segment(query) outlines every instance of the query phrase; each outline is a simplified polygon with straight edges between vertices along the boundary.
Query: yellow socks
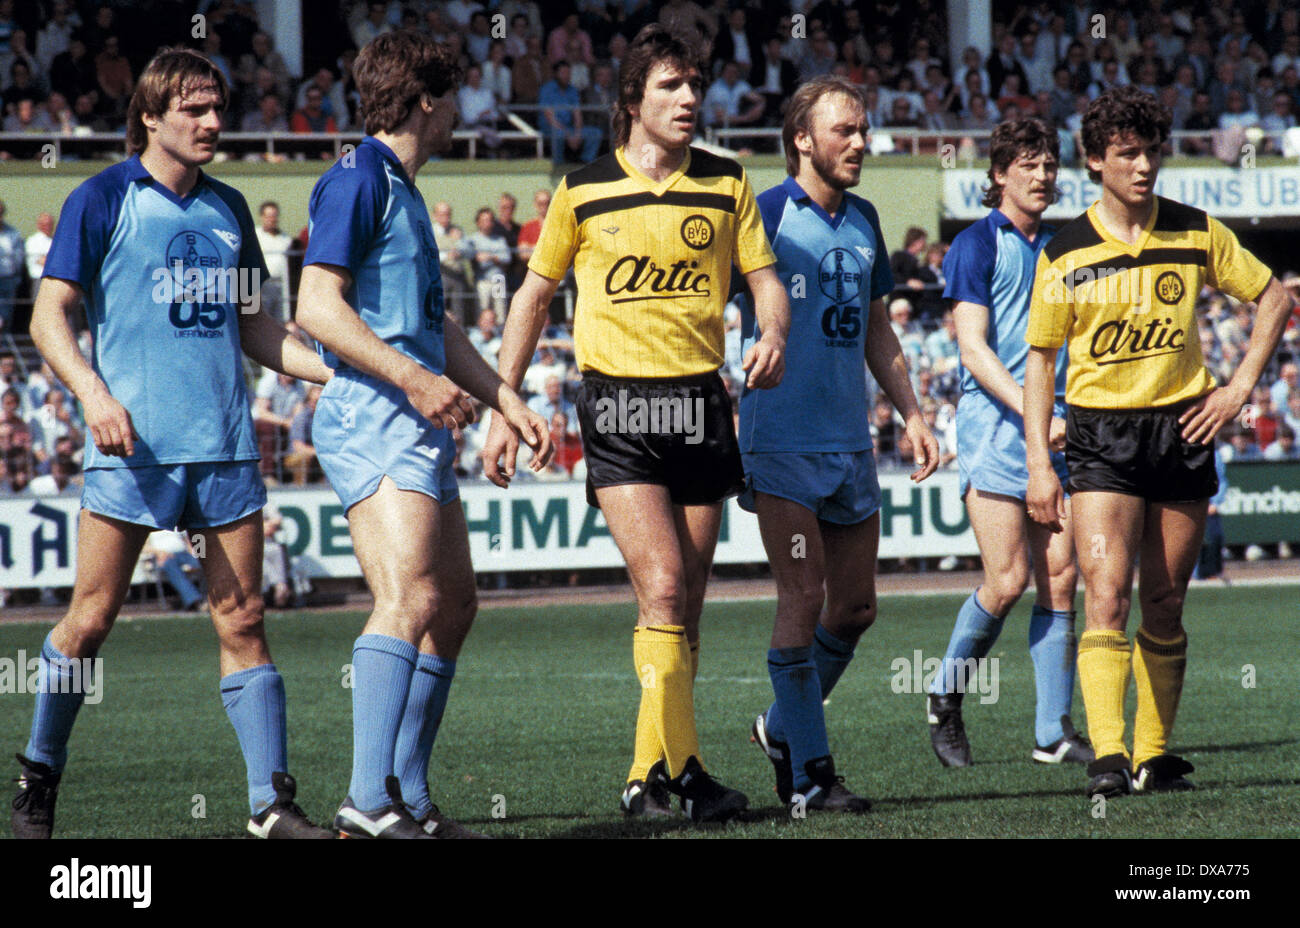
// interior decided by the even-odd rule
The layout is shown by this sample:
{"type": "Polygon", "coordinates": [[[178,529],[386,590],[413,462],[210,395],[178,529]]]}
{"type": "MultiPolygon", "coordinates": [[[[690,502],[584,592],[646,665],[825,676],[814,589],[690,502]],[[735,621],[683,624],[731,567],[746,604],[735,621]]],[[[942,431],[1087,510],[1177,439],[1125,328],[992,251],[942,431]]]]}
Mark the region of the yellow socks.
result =
{"type": "Polygon", "coordinates": [[[700,753],[695,725],[693,695],[693,668],[692,653],[682,626],[662,625],[658,626],[638,626],[634,632],[633,652],[635,668],[642,687],[642,693],[637,723],[633,765],[627,780],[645,780],[651,766],[662,758],[666,763],[668,777],[674,778],[681,774],[687,759],[700,753]]]}
{"type": "Polygon", "coordinates": [[[1140,628],[1135,636],[1135,645],[1132,652],[1132,669],[1136,687],[1137,703],[1134,732],[1133,767],[1165,753],[1179,703],[1185,673],[1187,640],[1185,633],[1180,632],[1176,638],[1160,639],[1140,628]]]}
{"type": "Polygon", "coordinates": [[[1084,632],[1078,643],[1078,676],[1086,710],[1089,736],[1098,759],[1113,754],[1129,755],[1124,746],[1124,702],[1131,666],[1137,662],[1131,658],[1130,644],[1122,631],[1090,630],[1084,632]]]}

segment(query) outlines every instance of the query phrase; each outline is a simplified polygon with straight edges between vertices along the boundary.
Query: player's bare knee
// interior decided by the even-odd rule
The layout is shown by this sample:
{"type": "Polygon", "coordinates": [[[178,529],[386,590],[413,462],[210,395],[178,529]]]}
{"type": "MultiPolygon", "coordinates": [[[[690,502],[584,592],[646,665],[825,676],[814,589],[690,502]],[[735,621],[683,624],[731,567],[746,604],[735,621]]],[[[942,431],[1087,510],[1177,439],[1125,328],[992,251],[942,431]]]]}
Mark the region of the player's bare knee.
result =
{"type": "Polygon", "coordinates": [[[1172,624],[1176,629],[1183,611],[1185,596],[1175,589],[1166,587],[1151,593],[1141,593],[1140,604],[1144,625],[1155,625],[1166,626],[1172,624]]]}
{"type": "Polygon", "coordinates": [[[978,592],[978,600],[984,609],[994,615],[1006,615],[1015,605],[1028,587],[1029,573],[1027,566],[1022,563],[998,574],[986,577],[978,592]]]}
{"type": "Polygon", "coordinates": [[[680,576],[668,572],[664,572],[651,577],[643,584],[638,596],[638,605],[641,612],[663,620],[681,621],[686,612],[687,599],[685,586],[680,576]]]}
{"type": "Polygon", "coordinates": [[[841,604],[830,603],[827,610],[827,625],[829,630],[838,637],[845,640],[855,641],[873,625],[877,617],[877,604],[873,599],[841,604]]]}
{"type": "Polygon", "coordinates": [[[213,620],[219,636],[226,645],[237,648],[244,643],[265,640],[264,624],[265,606],[263,598],[260,593],[257,594],[224,598],[213,604],[213,620]]]}

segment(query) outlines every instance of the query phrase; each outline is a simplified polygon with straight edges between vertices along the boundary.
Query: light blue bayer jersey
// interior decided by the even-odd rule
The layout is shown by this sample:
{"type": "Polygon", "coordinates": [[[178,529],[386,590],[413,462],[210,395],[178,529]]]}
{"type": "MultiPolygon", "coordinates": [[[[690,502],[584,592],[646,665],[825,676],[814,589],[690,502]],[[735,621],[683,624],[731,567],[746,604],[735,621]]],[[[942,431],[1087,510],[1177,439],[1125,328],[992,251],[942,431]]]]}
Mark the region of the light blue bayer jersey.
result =
{"type": "MultiPolygon", "coordinates": [[[[310,233],[304,263],[333,265],[347,269],[353,281],[344,297],[363,321],[381,340],[439,375],[446,369],[443,336],[444,303],[438,252],[425,202],[390,147],[367,135],[353,153],[335,163],[314,186],[309,205],[310,233]]],[[[351,368],[330,351],[321,352],[326,364],[344,374],[351,368]]]]}
{"type": "Polygon", "coordinates": [[[65,202],[42,275],[74,282],[83,289],[94,346],[92,365],[115,398],[128,410],[139,437],[131,458],[105,456],[87,441],[85,466],[116,468],[194,462],[257,460],[258,456],[242,364],[239,325],[239,298],[256,292],[267,273],[246,200],[236,190],[203,174],[188,195],[180,197],[153,179],[136,156],[83,182],[65,202]]]}
{"type": "MultiPolygon", "coordinates": [[[[876,209],[866,200],[846,191],[839,211],[832,217],[809,197],[792,177],[756,197],[764,227],[777,260],[776,271],[790,296],[791,326],[786,348],[784,377],[778,388],[743,391],[740,402],[739,444],[744,453],[787,451],[844,452],[871,449],[865,373],[866,316],[872,301],[888,295],[894,285],[876,209]]],[[[745,352],[760,336],[751,298],[741,300],[745,352]]]]}
{"type": "MultiPolygon", "coordinates": [[[[1025,336],[1038,256],[1054,234],[1054,228],[1041,224],[1035,241],[1031,244],[1000,210],[994,209],[985,218],[974,223],[956,236],[943,261],[943,270],[947,282],[943,296],[947,299],[986,306],[990,311],[987,339],[989,345],[1017,383],[1023,386],[1025,365],[1029,350],[1025,336]]],[[[1068,351],[1058,352],[1055,391],[1057,397],[1064,397],[1068,351]]],[[[961,370],[961,386],[964,393],[985,392],[963,363],[961,370]]]]}

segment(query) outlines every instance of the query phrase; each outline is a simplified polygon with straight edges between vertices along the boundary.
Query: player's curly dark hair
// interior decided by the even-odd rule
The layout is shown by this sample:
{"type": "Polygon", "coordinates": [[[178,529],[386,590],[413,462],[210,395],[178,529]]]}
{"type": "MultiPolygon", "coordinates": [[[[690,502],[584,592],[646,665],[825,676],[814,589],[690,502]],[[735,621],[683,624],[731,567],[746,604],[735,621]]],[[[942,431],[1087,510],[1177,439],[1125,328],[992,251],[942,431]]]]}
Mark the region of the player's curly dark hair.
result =
{"type": "Polygon", "coordinates": [[[168,111],[174,98],[184,99],[192,93],[207,88],[213,88],[220,96],[219,109],[224,112],[229,100],[229,89],[223,73],[208,57],[197,51],[182,47],[166,47],[159,50],[142,72],[133,92],[128,106],[126,136],[128,151],[134,155],[143,152],[148,142],[147,130],[142,118],[145,114],[158,118],[168,111]]]}
{"type": "MultiPolygon", "coordinates": [[[[985,190],[982,202],[985,207],[993,208],[1001,206],[1003,186],[994,179],[995,171],[1004,173],[1020,158],[1047,154],[1059,163],[1059,137],[1054,129],[1038,118],[1023,118],[998,124],[992,134],[990,142],[990,166],[988,172],[989,183],[985,190]]],[[[1054,186],[1050,202],[1055,202],[1061,192],[1054,186]]]]}
{"type": "Polygon", "coordinates": [[[618,85],[618,96],[612,116],[614,146],[624,146],[629,139],[632,122],[630,107],[639,104],[643,99],[649,74],[655,65],[664,61],[683,73],[693,70],[703,75],[705,56],[701,45],[687,36],[656,24],[642,27],[630,44],[621,64],[618,85]]]}
{"type": "Polygon", "coordinates": [[[403,123],[425,92],[437,99],[459,88],[463,75],[455,53],[426,34],[410,29],[400,29],[376,36],[358,54],[353,65],[353,73],[360,98],[360,109],[364,117],[364,129],[367,134],[394,130],[403,123]]]}
{"type": "MultiPolygon", "coordinates": [[[[1083,117],[1081,131],[1084,152],[1087,157],[1104,158],[1107,147],[1111,142],[1130,134],[1147,141],[1159,141],[1162,145],[1169,137],[1172,124],[1172,112],[1154,97],[1130,85],[1109,89],[1091,102],[1083,117]]],[[[1100,173],[1089,169],[1089,177],[1095,184],[1101,181],[1100,173]]]]}

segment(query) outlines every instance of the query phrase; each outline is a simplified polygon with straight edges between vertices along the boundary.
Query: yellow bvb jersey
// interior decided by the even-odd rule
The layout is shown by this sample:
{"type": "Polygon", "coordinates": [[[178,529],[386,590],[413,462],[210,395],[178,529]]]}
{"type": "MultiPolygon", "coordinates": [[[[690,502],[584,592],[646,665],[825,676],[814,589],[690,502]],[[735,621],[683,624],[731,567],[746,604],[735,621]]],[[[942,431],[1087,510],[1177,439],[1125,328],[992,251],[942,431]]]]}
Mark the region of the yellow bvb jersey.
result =
{"type": "Polygon", "coordinates": [[[1271,280],[1271,271],[1239,243],[1233,232],[1201,210],[1158,196],[1150,217],[1136,244],[1128,245],[1108,233],[1097,215],[1097,203],[1061,229],[1039,257],[1025,340],[1035,347],[1058,347],[1069,340],[1066,400],[1070,405],[1098,409],[1130,409],[1165,406],[1200,397],[1217,386],[1201,354],[1195,304],[1203,285],[1214,287],[1241,301],[1257,301],[1271,280]]]}
{"type": "Polygon", "coordinates": [[[572,264],[577,285],[574,331],[578,367],[612,376],[642,378],[682,377],[714,371],[724,363],[723,309],[728,295],[733,262],[744,274],[775,263],[747,177],[738,162],[690,147],[679,169],[659,183],[638,172],[621,148],[565,176],[555,193],[528,269],[548,278],[561,279],[572,264]]]}

